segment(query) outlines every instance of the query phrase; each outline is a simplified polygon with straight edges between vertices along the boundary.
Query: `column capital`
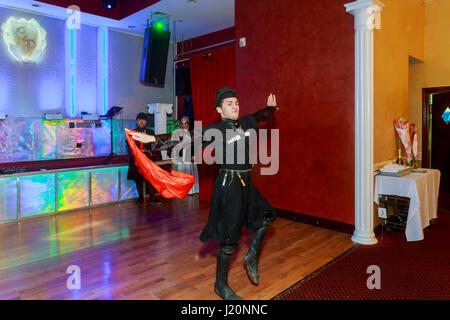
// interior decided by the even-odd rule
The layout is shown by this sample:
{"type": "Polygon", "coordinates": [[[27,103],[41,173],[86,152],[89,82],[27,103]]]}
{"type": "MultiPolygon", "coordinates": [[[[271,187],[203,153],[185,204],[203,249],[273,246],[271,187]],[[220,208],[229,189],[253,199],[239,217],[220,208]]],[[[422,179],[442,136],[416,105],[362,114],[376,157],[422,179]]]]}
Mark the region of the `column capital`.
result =
{"type": "Polygon", "coordinates": [[[148,107],[148,112],[151,114],[158,114],[156,113],[171,114],[172,112],[172,108],[173,104],[161,103],[153,103],[147,105],[148,107]]]}
{"type": "Polygon", "coordinates": [[[148,112],[155,115],[154,120],[154,128],[155,134],[166,134],[167,132],[167,114],[171,114],[173,112],[172,109],[173,104],[161,103],[153,103],[147,105],[148,107],[148,112]]]}
{"type": "Polygon", "coordinates": [[[384,4],[378,0],[360,0],[343,5],[348,13],[352,14],[355,18],[355,31],[360,29],[367,30],[380,29],[380,14],[384,7],[384,4]]]}
{"type": "Polygon", "coordinates": [[[384,5],[381,1],[377,0],[358,0],[344,5],[346,9],[346,12],[348,12],[354,15],[360,11],[374,6],[378,7],[381,11],[384,7],[384,5]]]}

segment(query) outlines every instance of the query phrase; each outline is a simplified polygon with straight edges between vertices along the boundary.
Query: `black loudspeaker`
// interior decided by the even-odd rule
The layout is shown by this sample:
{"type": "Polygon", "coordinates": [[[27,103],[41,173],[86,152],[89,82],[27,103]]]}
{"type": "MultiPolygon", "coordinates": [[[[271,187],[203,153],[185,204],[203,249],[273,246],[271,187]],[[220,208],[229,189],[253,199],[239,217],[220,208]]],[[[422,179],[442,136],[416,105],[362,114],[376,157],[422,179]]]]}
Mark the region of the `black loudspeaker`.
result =
{"type": "Polygon", "coordinates": [[[177,68],[176,71],[176,95],[179,96],[187,95],[191,95],[191,88],[190,73],[190,69],[188,68],[177,68]]]}
{"type": "Polygon", "coordinates": [[[140,81],[144,83],[161,87],[164,87],[165,77],[167,62],[170,37],[170,32],[166,30],[159,30],[152,28],[146,28],[145,33],[143,53],[141,68],[140,81]]]}

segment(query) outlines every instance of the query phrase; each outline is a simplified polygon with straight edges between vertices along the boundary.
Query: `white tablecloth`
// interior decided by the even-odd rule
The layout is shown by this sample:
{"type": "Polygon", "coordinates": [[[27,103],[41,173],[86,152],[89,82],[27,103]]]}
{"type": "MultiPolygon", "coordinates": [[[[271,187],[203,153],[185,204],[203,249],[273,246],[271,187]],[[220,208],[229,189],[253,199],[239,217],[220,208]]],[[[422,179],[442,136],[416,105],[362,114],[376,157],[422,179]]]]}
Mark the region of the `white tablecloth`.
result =
{"type": "Polygon", "coordinates": [[[379,195],[396,195],[410,198],[410,203],[405,233],[408,241],[424,240],[423,229],[429,225],[430,220],[437,218],[437,209],[440,179],[440,171],[433,169],[426,169],[426,173],[413,173],[400,177],[396,177],[377,175],[375,184],[374,201],[379,205],[379,195]]]}

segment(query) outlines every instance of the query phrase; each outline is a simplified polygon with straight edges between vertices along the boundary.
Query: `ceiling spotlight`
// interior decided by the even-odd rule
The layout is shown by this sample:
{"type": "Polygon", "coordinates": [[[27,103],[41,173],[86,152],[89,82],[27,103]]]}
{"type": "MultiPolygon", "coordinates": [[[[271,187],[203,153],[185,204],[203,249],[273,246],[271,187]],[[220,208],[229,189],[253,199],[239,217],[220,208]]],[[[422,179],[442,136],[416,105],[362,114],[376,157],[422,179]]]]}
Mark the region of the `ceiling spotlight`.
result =
{"type": "Polygon", "coordinates": [[[40,7],[40,5],[38,4],[33,3],[32,6],[35,7],[40,7]]]}
{"type": "Polygon", "coordinates": [[[128,28],[135,28],[137,26],[131,25],[129,25],[128,28]]]}
{"type": "Polygon", "coordinates": [[[117,0],[102,0],[103,7],[109,10],[113,9],[117,4],[117,0]]]}

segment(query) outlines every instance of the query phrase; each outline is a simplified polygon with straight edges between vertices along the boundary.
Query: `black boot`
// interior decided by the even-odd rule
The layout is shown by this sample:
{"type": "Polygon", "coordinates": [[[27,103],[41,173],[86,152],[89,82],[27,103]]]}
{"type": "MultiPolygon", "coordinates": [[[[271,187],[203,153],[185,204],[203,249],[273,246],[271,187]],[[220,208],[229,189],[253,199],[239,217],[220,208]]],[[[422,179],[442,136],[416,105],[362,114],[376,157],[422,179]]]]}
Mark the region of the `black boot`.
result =
{"type": "Polygon", "coordinates": [[[161,201],[156,198],[155,193],[157,192],[156,190],[150,183],[146,182],[146,190],[148,195],[149,193],[150,198],[150,202],[154,204],[161,205],[162,203],[161,201]]]}
{"type": "Polygon", "coordinates": [[[251,243],[248,251],[246,255],[245,253],[244,259],[245,265],[249,276],[251,281],[255,284],[259,284],[258,261],[259,255],[263,238],[268,228],[264,226],[253,232],[251,243]]]}
{"type": "Polygon", "coordinates": [[[150,202],[154,204],[161,205],[162,203],[161,201],[157,199],[155,195],[153,193],[151,194],[150,195],[150,202]]]}
{"type": "Polygon", "coordinates": [[[143,181],[140,179],[138,178],[135,180],[136,184],[136,188],[138,192],[138,199],[136,200],[135,201],[136,204],[142,203],[144,201],[143,186],[143,181]]]}
{"type": "Polygon", "coordinates": [[[234,291],[229,287],[228,282],[228,270],[230,262],[231,256],[234,250],[234,247],[230,245],[221,245],[218,251],[217,256],[217,266],[216,281],[214,287],[215,292],[222,298],[225,300],[242,300],[242,298],[236,295],[234,291]]]}

